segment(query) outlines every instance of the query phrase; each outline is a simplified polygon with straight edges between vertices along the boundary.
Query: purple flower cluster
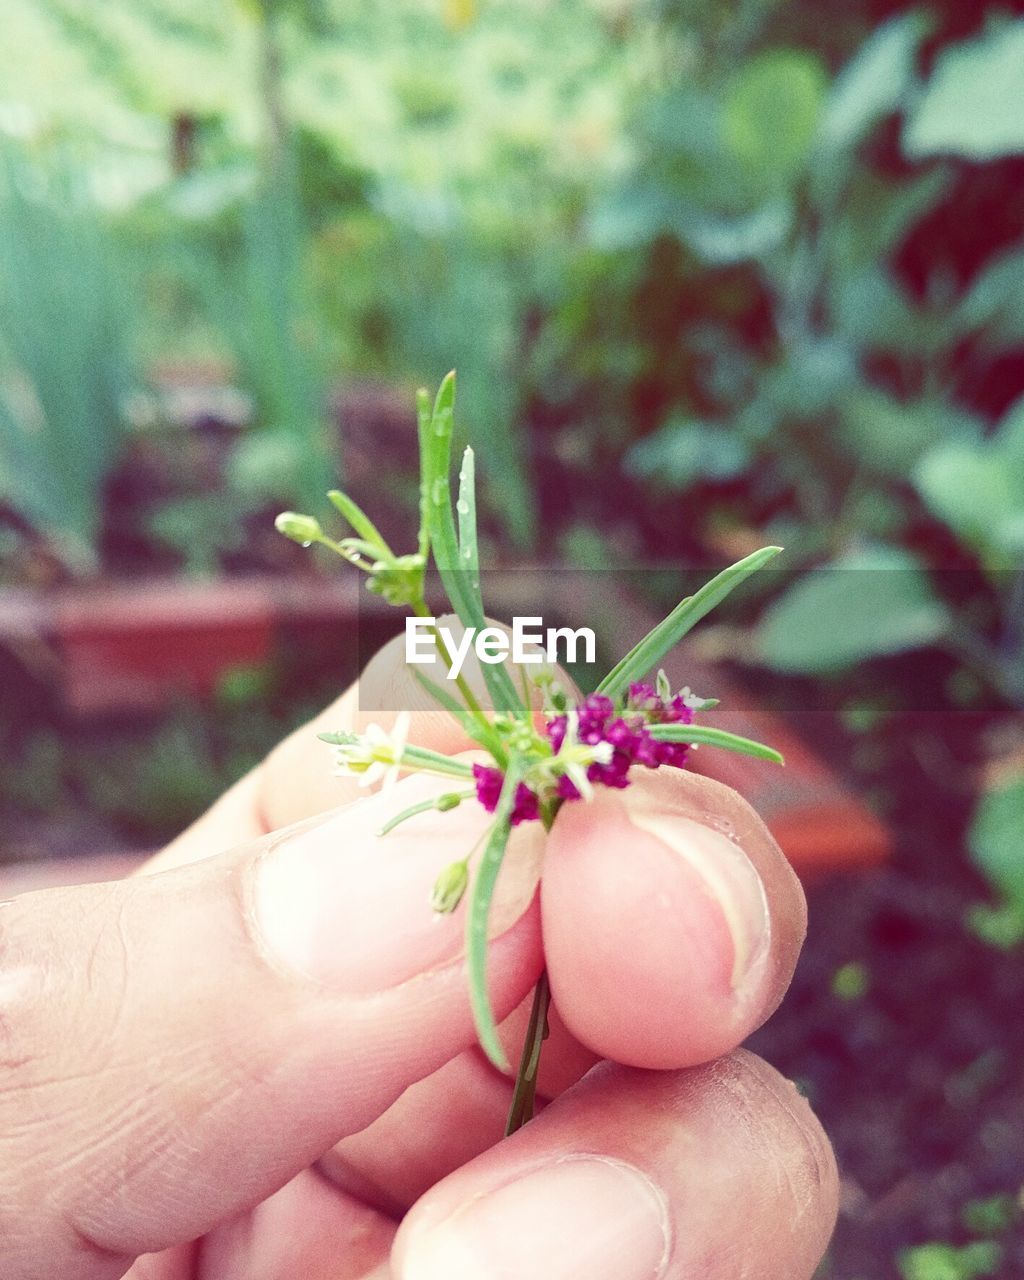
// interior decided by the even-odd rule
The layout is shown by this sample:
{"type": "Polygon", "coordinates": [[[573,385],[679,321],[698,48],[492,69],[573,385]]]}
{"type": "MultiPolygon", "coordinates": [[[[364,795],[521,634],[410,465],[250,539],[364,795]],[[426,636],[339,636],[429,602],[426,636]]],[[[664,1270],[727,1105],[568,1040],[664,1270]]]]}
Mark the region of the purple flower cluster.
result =
{"type": "MultiPolygon", "coordinates": [[[[504,774],[497,768],[474,763],[472,767],[476,786],[478,799],[488,812],[492,812],[496,809],[504,782],[504,774]]],[[[539,818],[539,799],[536,793],[524,783],[520,781],[516,790],[510,822],[513,826],[523,821],[539,818]]]]}
{"type": "MultiPolygon", "coordinates": [[[[657,741],[649,733],[649,725],[664,723],[691,724],[694,711],[682,694],[664,700],[649,683],[633,683],[620,709],[606,694],[591,694],[577,707],[578,723],[576,736],[580,744],[594,746],[605,743],[612,747],[611,759],[604,763],[593,762],[586,768],[589,782],[619,789],[629,786],[628,771],[633,764],[655,769],[662,765],[685,767],[689,750],[686,744],[657,741]]],[[[473,769],[479,800],[487,811],[493,812],[497,805],[504,777],[500,769],[474,764],[473,769]]],[[[525,783],[519,783],[511,818],[512,825],[539,817],[539,798],[525,783]]],[[[560,752],[567,731],[568,717],[562,714],[550,720],[545,728],[554,753],[560,752]]],[[[564,773],[556,779],[557,796],[564,800],[580,799],[580,790],[564,773]]]]}

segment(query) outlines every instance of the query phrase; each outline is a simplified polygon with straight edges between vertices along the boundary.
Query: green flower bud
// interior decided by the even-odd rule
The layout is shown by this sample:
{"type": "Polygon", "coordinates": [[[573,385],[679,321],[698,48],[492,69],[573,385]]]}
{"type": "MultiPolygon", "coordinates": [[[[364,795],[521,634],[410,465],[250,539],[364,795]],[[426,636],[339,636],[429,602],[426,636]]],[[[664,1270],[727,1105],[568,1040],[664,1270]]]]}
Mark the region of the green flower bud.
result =
{"type": "Polygon", "coordinates": [[[431,902],[433,909],[439,913],[451,913],[457,908],[468,886],[469,876],[468,859],[450,864],[440,873],[433,888],[431,902]]]}
{"type": "Polygon", "coordinates": [[[439,796],[436,800],[434,806],[438,811],[445,812],[458,807],[462,800],[462,796],[458,793],[446,793],[439,796]]]}
{"type": "Polygon", "coordinates": [[[275,528],[284,536],[304,546],[308,546],[322,538],[322,530],[320,524],[316,518],[308,515],[292,512],[282,512],[275,518],[275,528]]]}
{"type": "Polygon", "coordinates": [[[382,596],[390,605],[408,605],[422,596],[425,565],[425,558],[418,554],[410,554],[377,561],[372,566],[367,586],[372,593],[382,596]]]}

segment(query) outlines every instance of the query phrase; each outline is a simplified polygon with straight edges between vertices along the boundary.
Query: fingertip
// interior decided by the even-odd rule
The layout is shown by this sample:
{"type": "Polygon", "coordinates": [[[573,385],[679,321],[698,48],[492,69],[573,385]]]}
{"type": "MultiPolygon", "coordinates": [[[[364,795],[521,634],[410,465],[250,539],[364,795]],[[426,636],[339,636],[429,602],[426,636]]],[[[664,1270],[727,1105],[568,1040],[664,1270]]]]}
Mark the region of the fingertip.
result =
{"type": "Polygon", "coordinates": [[[569,1029],[591,1049],[618,1062],[649,1068],[677,1068],[706,1061],[734,1048],[776,1007],[791,979],[804,928],[803,894],[766,829],[736,794],[693,775],[667,770],[640,776],[625,793],[600,792],[591,803],[566,805],[552,830],[542,886],[545,952],[556,1002],[569,1029]]]}

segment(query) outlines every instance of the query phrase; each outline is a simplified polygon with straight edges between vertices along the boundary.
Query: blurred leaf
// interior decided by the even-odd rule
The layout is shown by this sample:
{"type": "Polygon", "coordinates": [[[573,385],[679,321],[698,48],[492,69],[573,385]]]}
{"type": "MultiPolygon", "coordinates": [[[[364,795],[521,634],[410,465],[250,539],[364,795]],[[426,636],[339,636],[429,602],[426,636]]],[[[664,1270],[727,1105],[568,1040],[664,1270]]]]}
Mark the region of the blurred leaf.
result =
{"type": "Polygon", "coordinates": [[[997,1269],[1002,1259],[1002,1250],[997,1243],[989,1241],[975,1241],[961,1247],[935,1242],[928,1243],[905,1250],[900,1254],[899,1265],[903,1280],[975,1280],[979,1277],[989,1275],[997,1269]]]}
{"type": "Polygon", "coordinates": [[[862,998],[867,992],[870,986],[870,975],[866,966],[860,962],[849,962],[837,969],[833,975],[831,983],[832,993],[838,998],[845,1001],[855,1001],[862,998]]]}
{"type": "Polygon", "coordinates": [[[672,234],[684,243],[705,263],[716,265],[743,261],[764,256],[784,242],[793,225],[794,209],[791,201],[781,197],[771,198],[746,213],[711,213],[697,204],[661,186],[634,181],[600,200],[591,213],[588,222],[589,237],[597,247],[607,250],[626,249],[648,244],[661,234],[672,234]]]}
{"type": "Polygon", "coordinates": [[[814,55],[794,49],[778,49],[760,54],[745,65],[733,81],[725,98],[723,113],[723,138],[727,147],[753,177],[771,189],[781,189],[789,185],[801,172],[808,158],[825,101],[827,78],[823,66],[814,55]]]}
{"type": "Polygon", "coordinates": [[[1015,402],[1006,413],[1000,423],[995,438],[995,443],[1000,452],[1024,472],[1024,396],[1015,402]]]}
{"type": "Polygon", "coordinates": [[[442,9],[446,26],[453,31],[460,31],[471,25],[476,15],[476,0],[442,0],[442,9]]]}
{"type": "Polygon", "coordinates": [[[1010,779],[983,794],[973,818],[968,835],[968,845],[972,859],[989,883],[1006,902],[1024,912],[1024,774],[1010,779]]]}
{"type": "Polygon", "coordinates": [[[1024,942],[1024,908],[1012,903],[1004,903],[997,906],[985,904],[976,904],[969,909],[966,916],[966,925],[976,937],[990,946],[1006,951],[1014,950],[1024,942]]]}
{"type": "Polygon", "coordinates": [[[883,545],[859,550],[828,566],[806,574],[768,608],[756,629],[754,641],[761,660],[778,670],[813,674],[838,670],[861,660],[918,648],[934,642],[947,630],[950,620],[946,607],[935,597],[921,564],[907,552],[883,545]]]}
{"type": "Polygon", "coordinates": [[[967,1230],[979,1235],[994,1235],[1007,1230],[1020,1216],[1022,1207],[1013,1195],[1003,1193],[968,1201],[961,1210],[961,1220],[967,1230]]]}
{"type": "Polygon", "coordinates": [[[215,575],[222,564],[223,556],[244,547],[247,536],[245,524],[246,504],[237,494],[217,492],[211,494],[198,494],[176,498],[155,506],[145,524],[156,539],[174,549],[182,558],[186,572],[196,576],[215,575]]]}
{"type": "Polygon", "coordinates": [[[648,243],[680,219],[680,204],[679,199],[660,185],[639,181],[630,181],[597,201],[587,220],[588,237],[596,247],[603,250],[627,249],[648,243]]]}
{"type": "Polygon", "coordinates": [[[844,190],[842,203],[831,235],[829,247],[839,269],[848,272],[859,272],[875,267],[898,248],[918,220],[945,197],[951,185],[952,174],[948,165],[937,165],[907,181],[896,183],[888,176],[884,178],[859,168],[844,190]]]}
{"type": "Polygon", "coordinates": [[[980,38],[949,48],[943,53],[905,129],[903,139],[905,152],[914,160],[937,154],[955,154],[978,162],[1024,151],[1024,40],[1024,21],[995,24],[980,38]]]}
{"type": "Polygon", "coordinates": [[[748,215],[732,217],[710,217],[685,210],[676,218],[673,230],[707,264],[726,264],[763,256],[783,243],[793,224],[794,210],[791,201],[779,198],[767,202],[748,215]]]}
{"type": "Polygon", "coordinates": [[[972,423],[941,402],[922,400],[900,403],[882,392],[863,384],[847,395],[840,405],[845,437],[853,452],[869,468],[902,476],[931,448],[940,442],[959,437],[976,438],[977,432],[972,423]]]}
{"type": "Polygon", "coordinates": [[[625,468],[630,474],[664,488],[685,488],[701,480],[722,481],[732,479],[741,474],[750,463],[750,455],[743,441],[725,428],[690,419],[673,418],[657,433],[636,443],[625,456],[625,468]]]}
{"type": "Polygon", "coordinates": [[[835,323],[845,337],[859,347],[887,349],[906,355],[927,355],[940,351],[951,342],[950,328],[945,318],[913,305],[884,269],[875,266],[837,280],[833,290],[832,304],[835,323]]]}
{"type": "Polygon", "coordinates": [[[5,149],[0,158],[0,496],[23,514],[68,565],[79,572],[95,569],[104,482],[122,447],[124,432],[122,401],[134,373],[130,317],[131,288],[108,221],[83,188],[79,173],[69,167],[33,165],[19,152],[5,149]]]}
{"type": "Polygon", "coordinates": [[[303,491],[303,442],[301,436],[289,428],[269,424],[264,428],[249,431],[238,440],[229,458],[226,470],[229,489],[234,496],[246,498],[251,505],[272,501],[279,502],[303,491]]]}
{"type": "Polygon", "coordinates": [[[962,331],[984,330],[986,344],[991,348],[1015,347],[1024,344],[1024,251],[1013,250],[996,258],[986,266],[969,288],[955,309],[956,322],[962,331]]]}
{"type": "Polygon", "coordinates": [[[921,14],[911,13],[889,20],[876,30],[839,74],[828,95],[819,133],[819,146],[826,151],[840,151],[856,146],[880,118],[898,109],[914,72],[914,59],[925,25],[921,14]]]}
{"type": "Polygon", "coordinates": [[[920,494],[931,511],[951,527],[958,536],[981,553],[990,567],[1014,567],[1016,552],[1024,549],[1022,518],[1024,514],[1024,471],[1016,460],[1002,451],[997,440],[976,445],[952,443],[939,444],[923,457],[914,472],[913,479],[920,494]]]}
{"type": "MultiPolygon", "coordinates": [[[[779,412],[796,417],[813,418],[828,410],[858,375],[848,344],[829,337],[791,342],[785,359],[763,381],[763,396],[773,402],[779,412]]],[[[768,435],[758,432],[754,438],[767,439],[768,435]]]]}

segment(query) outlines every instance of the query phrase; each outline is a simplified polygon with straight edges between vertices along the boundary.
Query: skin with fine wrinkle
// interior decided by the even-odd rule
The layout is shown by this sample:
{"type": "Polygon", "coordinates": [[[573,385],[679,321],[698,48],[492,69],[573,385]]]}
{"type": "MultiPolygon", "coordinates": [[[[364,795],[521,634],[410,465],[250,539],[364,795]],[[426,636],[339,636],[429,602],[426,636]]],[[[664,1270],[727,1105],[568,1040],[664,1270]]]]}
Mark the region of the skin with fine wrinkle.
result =
{"type": "MultiPolygon", "coordinates": [[[[428,1260],[477,1253],[473,1276],[544,1275],[546,1280],[604,1280],[586,1245],[609,1242],[616,1280],[810,1280],[834,1220],[837,1178],[825,1140],[803,1100],[767,1066],[734,1046],[781,999],[803,936],[803,899],[776,846],[736,796],[670,768],[602,801],[600,830],[586,826],[587,805],[568,806],[544,848],[543,913],[530,857],[508,882],[509,924],[490,944],[491,994],[506,1045],[518,1046],[533,984],[546,961],[558,999],[541,1068],[541,1114],[510,1141],[498,1143],[511,1082],[481,1057],[469,1008],[457,917],[450,951],[435,946],[427,896],[435,867],[464,853],[472,811],[425,815],[377,842],[366,816],[392,803],[329,774],[315,731],[358,727],[358,695],[352,690],[233,789],[142,876],[128,882],[41,890],[0,908],[0,1275],[9,1280],[65,1275],[91,1280],[434,1280],[428,1260]],[[377,929],[320,928],[306,953],[317,980],[268,950],[275,940],[255,922],[252,886],[273,842],[279,853],[294,841],[322,868],[307,881],[313,895],[285,904],[289,876],[270,897],[294,924],[301,908],[376,920],[377,929]],[[700,874],[701,858],[735,835],[763,887],[766,909],[767,960],[740,1015],[732,986],[736,927],[759,928],[749,900],[721,902],[742,881],[700,874]],[[687,859],[671,848],[673,818],[681,830],[704,822],[710,838],[687,859]],[[640,882],[649,902],[670,908],[631,918],[619,889],[640,882]],[[428,1248],[421,1233],[449,1218],[461,1206],[458,1235],[428,1248]],[[561,1223],[580,1220],[599,1191],[601,1219],[567,1243],[561,1223]],[[598,1062],[612,1045],[629,1051],[637,1067],[598,1062]],[[699,994],[701,1019],[679,1017],[686,989],[699,994]],[[583,1036],[594,991],[614,994],[583,1036]],[[659,812],[659,835],[632,821],[643,810],[659,812]],[[472,1227],[477,1206],[485,1213],[483,1236],[472,1227]],[[566,1266],[556,1278],[545,1263],[558,1256],[566,1266]],[[294,821],[286,838],[266,833],[294,821]],[[394,1246],[397,1220],[412,1206],[394,1246]]],[[[443,715],[414,716],[409,739],[433,750],[458,751],[467,745],[443,715]]],[[[301,926],[276,938],[310,943],[301,926]]]]}

